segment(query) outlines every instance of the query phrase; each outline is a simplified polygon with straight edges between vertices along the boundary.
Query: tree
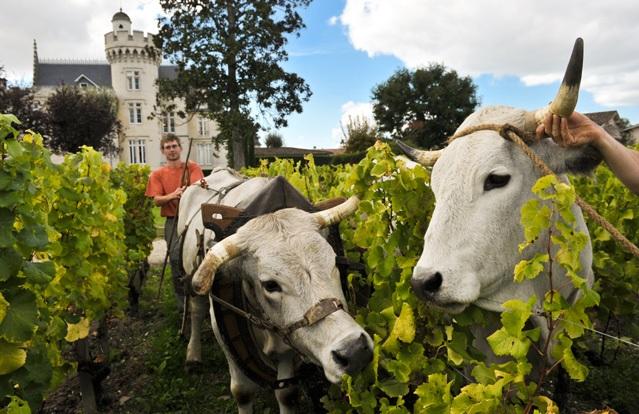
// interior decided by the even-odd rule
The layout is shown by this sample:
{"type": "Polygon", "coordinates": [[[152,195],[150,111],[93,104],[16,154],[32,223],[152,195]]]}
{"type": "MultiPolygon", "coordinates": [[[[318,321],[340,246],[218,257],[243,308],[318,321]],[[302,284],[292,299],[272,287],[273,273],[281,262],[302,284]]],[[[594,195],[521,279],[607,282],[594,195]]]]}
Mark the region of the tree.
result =
{"type": "Polygon", "coordinates": [[[448,70],[444,65],[433,64],[428,67],[411,71],[402,68],[396,72],[385,82],[375,87],[372,92],[374,101],[373,112],[380,131],[389,133],[395,138],[404,139],[424,148],[438,147],[449,137],[466,117],[473,112],[478,103],[475,85],[470,77],[461,77],[453,70],[448,70]]]}
{"type": "Polygon", "coordinates": [[[276,132],[271,132],[266,136],[265,141],[265,146],[268,148],[281,148],[283,145],[283,139],[282,135],[276,132]]]}
{"type": "Polygon", "coordinates": [[[346,153],[354,153],[366,151],[369,147],[373,145],[378,138],[375,125],[371,123],[368,119],[359,116],[354,118],[350,117],[345,127],[341,124],[341,128],[343,137],[341,143],[344,145],[346,153]]]}
{"type": "Polygon", "coordinates": [[[0,113],[14,114],[22,123],[19,129],[31,129],[45,135],[47,132],[47,113],[41,110],[34,100],[33,91],[29,88],[23,88],[16,86],[9,86],[7,81],[3,76],[3,68],[0,66],[0,113]]]}
{"type": "Polygon", "coordinates": [[[113,136],[119,133],[121,126],[117,116],[117,98],[109,91],[102,89],[92,89],[83,90],[75,86],[60,86],[48,99],[46,105],[49,116],[50,134],[46,143],[55,151],[77,152],[82,145],[90,146],[106,154],[116,154],[118,150],[113,141],[113,136]]]}
{"type": "Polygon", "coordinates": [[[159,99],[171,101],[183,97],[187,112],[206,107],[212,117],[219,122],[222,139],[227,143],[233,167],[238,168],[251,164],[255,134],[245,134],[242,125],[251,124],[260,127],[250,109],[255,108],[263,115],[271,119],[275,127],[287,126],[286,117],[293,112],[302,112],[302,102],[308,100],[311,94],[310,88],[300,76],[287,72],[279,64],[289,59],[285,48],[288,34],[297,34],[304,26],[302,19],[295,9],[309,5],[310,0],[255,0],[250,2],[241,0],[195,0],[187,2],[176,0],[160,0],[160,4],[168,18],[160,18],[160,30],[155,39],[155,46],[163,50],[164,55],[177,65],[178,70],[176,79],[163,79],[159,81],[159,99]]]}

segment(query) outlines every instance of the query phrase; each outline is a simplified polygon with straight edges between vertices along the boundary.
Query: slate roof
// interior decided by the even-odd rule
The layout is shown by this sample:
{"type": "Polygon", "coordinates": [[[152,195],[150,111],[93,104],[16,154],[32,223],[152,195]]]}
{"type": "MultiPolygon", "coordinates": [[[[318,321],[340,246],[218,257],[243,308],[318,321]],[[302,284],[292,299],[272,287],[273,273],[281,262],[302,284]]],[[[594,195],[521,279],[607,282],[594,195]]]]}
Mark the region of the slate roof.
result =
{"type": "MultiPolygon", "coordinates": [[[[103,87],[112,87],[111,70],[109,63],[43,63],[38,62],[33,84],[35,86],[47,86],[72,85],[76,84],[76,80],[82,75],[97,85],[103,87]]],[[[177,66],[171,65],[159,66],[159,78],[176,79],[177,66]]]]}
{"type": "Polygon", "coordinates": [[[585,113],[586,116],[599,125],[603,125],[604,124],[611,121],[616,122],[619,118],[619,113],[616,110],[612,111],[606,111],[589,113],[585,113]]]}
{"type": "Polygon", "coordinates": [[[74,85],[79,76],[83,75],[97,85],[104,87],[111,87],[111,69],[108,63],[101,64],[49,63],[38,63],[33,84],[35,86],[58,86],[63,84],[68,85],[74,85]]]}

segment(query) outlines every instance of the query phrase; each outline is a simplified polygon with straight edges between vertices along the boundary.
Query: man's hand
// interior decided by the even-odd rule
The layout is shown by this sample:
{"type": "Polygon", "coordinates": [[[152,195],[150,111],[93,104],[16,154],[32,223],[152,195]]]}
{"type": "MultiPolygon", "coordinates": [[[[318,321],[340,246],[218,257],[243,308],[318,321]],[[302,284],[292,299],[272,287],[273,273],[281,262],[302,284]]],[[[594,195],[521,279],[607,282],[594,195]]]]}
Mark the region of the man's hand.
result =
{"type": "Polygon", "coordinates": [[[181,196],[181,195],[186,188],[186,186],[182,186],[184,187],[178,187],[176,190],[169,194],[171,200],[175,199],[179,199],[181,196]]]}
{"type": "Polygon", "coordinates": [[[546,115],[543,124],[539,125],[536,130],[536,135],[539,140],[546,135],[551,136],[557,144],[563,147],[571,147],[592,144],[596,147],[607,133],[600,127],[583,114],[574,111],[568,118],[562,118],[556,115],[550,114],[546,115]]]}
{"type": "Polygon", "coordinates": [[[186,188],[186,186],[182,186],[184,187],[178,187],[177,189],[170,193],[165,195],[157,196],[154,197],[155,204],[159,206],[162,206],[174,200],[178,200],[180,199],[183,192],[186,188]]]}

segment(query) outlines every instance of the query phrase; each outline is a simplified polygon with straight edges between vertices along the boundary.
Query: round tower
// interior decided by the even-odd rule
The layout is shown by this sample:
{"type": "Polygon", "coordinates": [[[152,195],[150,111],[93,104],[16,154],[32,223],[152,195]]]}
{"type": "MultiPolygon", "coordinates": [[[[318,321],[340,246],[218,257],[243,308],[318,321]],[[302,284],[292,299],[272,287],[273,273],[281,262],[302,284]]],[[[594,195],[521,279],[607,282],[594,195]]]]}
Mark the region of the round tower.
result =
{"type": "Polygon", "coordinates": [[[105,34],[105,49],[106,57],[111,69],[111,85],[119,101],[119,118],[122,122],[124,143],[125,149],[122,153],[122,160],[128,162],[150,162],[148,148],[156,141],[159,134],[158,120],[148,120],[156,101],[157,90],[156,81],[158,79],[161,54],[153,45],[153,35],[132,29],[132,22],[128,15],[120,9],[112,18],[113,31],[105,34]],[[137,152],[128,153],[127,146],[131,148],[135,147],[137,152]]]}

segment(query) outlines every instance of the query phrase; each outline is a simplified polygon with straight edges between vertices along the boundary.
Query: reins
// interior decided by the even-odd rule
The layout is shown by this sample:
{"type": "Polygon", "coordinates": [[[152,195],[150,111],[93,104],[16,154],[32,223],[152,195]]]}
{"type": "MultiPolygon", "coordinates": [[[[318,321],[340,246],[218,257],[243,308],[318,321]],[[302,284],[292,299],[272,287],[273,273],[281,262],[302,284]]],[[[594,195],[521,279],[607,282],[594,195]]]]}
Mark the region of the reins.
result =
{"type": "MultiPolygon", "coordinates": [[[[508,140],[520,147],[523,151],[531,160],[536,168],[541,171],[543,175],[556,175],[545,163],[527,144],[538,141],[535,136],[509,124],[483,124],[463,129],[448,139],[448,143],[457,138],[483,130],[492,130],[498,132],[503,138],[508,140]]],[[[576,193],[576,197],[575,202],[591,219],[602,227],[619,243],[630,253],[639,258],[639,248],[625,237],[621,232],[602,216],[589,204],[585,201],[576,193]]]]}

